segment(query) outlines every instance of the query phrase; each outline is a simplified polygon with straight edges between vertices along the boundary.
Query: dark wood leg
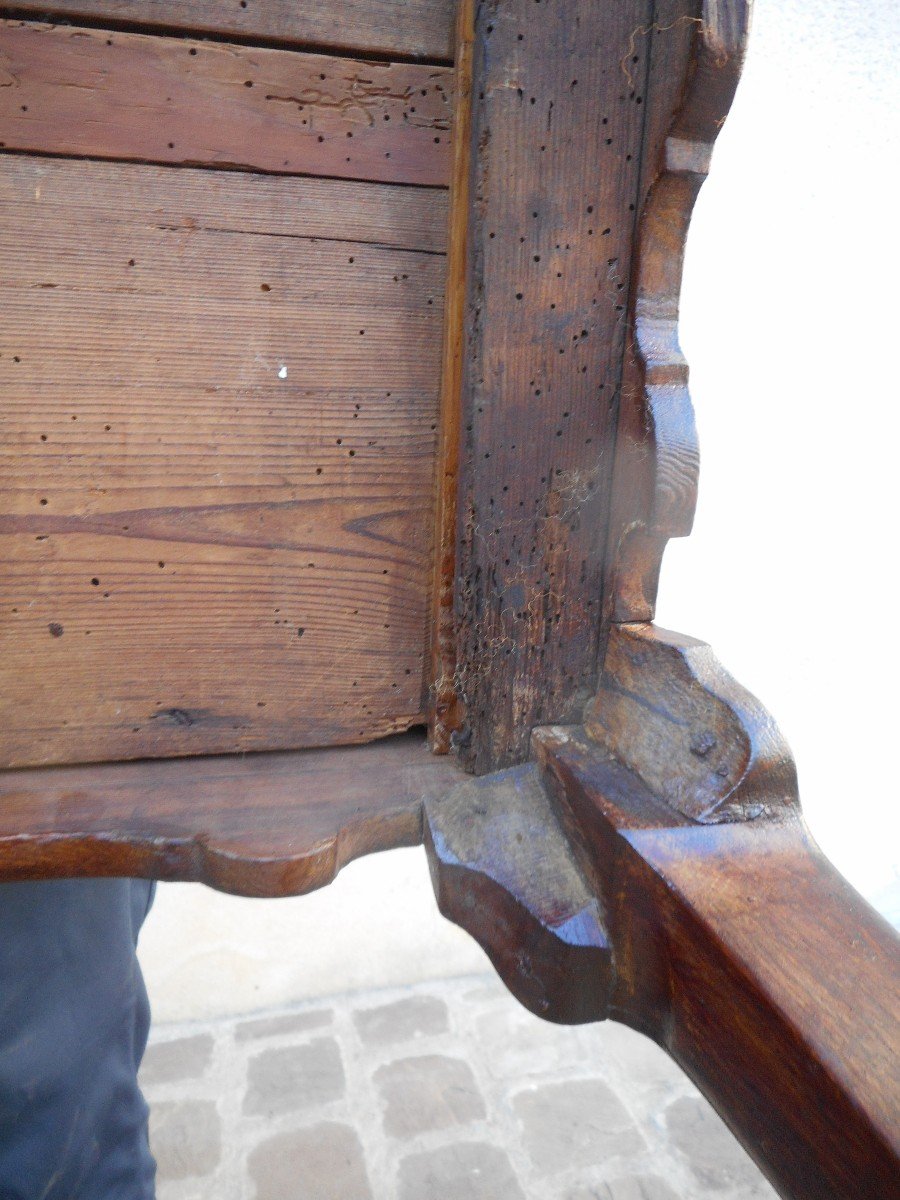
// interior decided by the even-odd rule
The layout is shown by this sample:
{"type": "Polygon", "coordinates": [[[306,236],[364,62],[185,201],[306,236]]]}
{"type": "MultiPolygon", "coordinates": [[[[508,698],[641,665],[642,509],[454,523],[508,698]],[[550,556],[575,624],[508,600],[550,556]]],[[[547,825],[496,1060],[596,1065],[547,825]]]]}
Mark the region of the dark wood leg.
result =
{"type": "Polygon", "coordinates": [[[508,986],[534,1012],[560,1022],[614,1018],[643,1031],[665,1048],[704,1092],[782,1195],[797,1200],[889,1200],[898,1189],[898,943],[893,931],[838,874],[814,843],[801,817],[791,756],[767,712],[723,671],[705,645],[637,624],[614,629],[599,693],[587,709],[584,726],[539,728],[532,737],[534,763],[462,784],[447,798],[426,804],[426,836],[440,908],[484,945],[508,986]]]}

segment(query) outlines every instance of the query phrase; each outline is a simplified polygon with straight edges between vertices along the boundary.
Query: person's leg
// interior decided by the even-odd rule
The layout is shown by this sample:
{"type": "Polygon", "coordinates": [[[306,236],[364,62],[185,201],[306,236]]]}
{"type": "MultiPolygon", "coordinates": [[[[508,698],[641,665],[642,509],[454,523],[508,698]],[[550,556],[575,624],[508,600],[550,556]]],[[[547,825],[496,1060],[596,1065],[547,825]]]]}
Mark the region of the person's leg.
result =
{"type": "Polygon", "coordinates": [[[135,953],[138,931],[152,901],[153,884],[138,880],[70,880],[0,885],[0,1200],[153,1200],[155,1168],[147,1140],[147,1108],[135,1080],[149,1030],[149,1003],[135,953]]]}

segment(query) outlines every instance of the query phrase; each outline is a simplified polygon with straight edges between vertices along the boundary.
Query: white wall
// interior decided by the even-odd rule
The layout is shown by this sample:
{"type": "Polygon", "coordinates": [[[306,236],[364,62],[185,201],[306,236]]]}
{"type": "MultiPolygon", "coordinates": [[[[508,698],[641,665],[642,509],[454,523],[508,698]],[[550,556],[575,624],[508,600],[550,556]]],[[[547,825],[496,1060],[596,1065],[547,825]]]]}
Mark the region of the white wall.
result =
{"type": "Polygon", "coordinates": [[[658,620],[711,641],[724,662],[774,712],[798,759],[802,798],[811,825],[828,853],[858,887],[887,907],[893,877],[893,911],[899,918],[896,735],[899,656],[890,618],[895,602],[899,380],[891,358],[897,342],[898,186],[900,179],[900,7],[890,0],[760,0],[743,83],[714,155],[713,171],[697,205],[690,241],[683,302],[683,345],[690,362],[702,451],[701,499],[693,538],[671,545],[663,574],[658,620]]]}
{"type": "MultiPolygon", "coordinates": [[[[664,568],[658,621],[711,641],[727,667],[772,709],[797,754],[806,815],[827,852],[862,892],[900,921],[897,778],[893,756],[900,657],[892,623],[897,469],[896,281],[900,278],[897,247],[900,8],[891,0],[759,0],[745,78],[716,150],[712,176],[700,197],[689,246],[682,326],[703,452],[701,497],[694,536],[671,545],[664,568]]],[[[403,850],[350,865],[332,888],[305,898],[265,902],[234,899],[189,884],[162,887],[140,949],[157,1018],[162,1021],[253,1009],[340,990],[390,985],[482,969],[486,961],[472,942],[436,915],[421,850],[403,850]]]]}

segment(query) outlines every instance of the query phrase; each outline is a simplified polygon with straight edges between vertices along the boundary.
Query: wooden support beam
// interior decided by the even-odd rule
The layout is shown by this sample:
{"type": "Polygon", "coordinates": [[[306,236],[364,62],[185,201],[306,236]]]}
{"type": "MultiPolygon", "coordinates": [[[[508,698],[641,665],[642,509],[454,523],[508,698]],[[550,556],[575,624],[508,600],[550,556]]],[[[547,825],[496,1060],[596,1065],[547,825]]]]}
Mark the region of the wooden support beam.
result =
{"type": "Polygon", "coordinates": [[[508,985],[529,1009],[557,1020],[571,1020],[573,998],[596,1016],[617,1019],[652,1037],[687,1071],[786,1200],[821,1200],[825,1197],[893,1200],[900,1167],[896,1062],[900,1044],[900,959],[896,934],[837,873],[817,848],[801,817],[790,753],[765,710],[725,673],[704,644],[639,625],[616,630],[599,691],[583,726],[540,728],[533,735],[534,764],[489,776],[457,789],[451,801],[427,805],[433,874],[442,909],[484,944],[508,985]],[[602,916],[577,948],[586,972],[576,970],[576,949],[560,938],[560,923],[574,908],[585,914],[596,897],[602,916]]]}
{"type": "Polygon", "coordinates": [[[625,315],[641,168],[647,59],[626,70],[633,31],[652,22],[653,0],[629,0],[611,7],[567,0],[538,7],[530,0],[480,4],[475,13],[466,281],[460,411],[461,443],[457,522],[456,653],[455,686],[468,714],[457,735],[459,754],[478,775],[525,759],[529,734],[535,723],[575,719],[594,687],[599,645],[603,546],[616,405],[626,333],[625,315]]]}
{"type": "Polygon", "coordinates": [[[638,784],[589,740],[563,729],[538,732],[537,749],[555,785],[551,789],[601,882],[607,930],[617,968],[609,1015],[646,1033],[666,1049],[706,1095],[783,1197],[798,1200],[844,1197],[893,1200],[900,1166],[896,1118],[899,1100],[896,1071],[900,1025],[898,943],[893,931],[837,873],[814,843],[798,813],[716,825],[661,820],[638,784]]]}
{"type": "Polygon", "coordinates": [[[428,753],[423,736],[411,733],[360,747],[240,756],[232,755],[0,772],[0,877],[1,881],[78,876],[129,876],[199,882],[238,895],[276,897],[303,893],[328,884],[349,860],[376,851],[421,842],[423,800],[451,789],[460,777],[454,763],[428,753]]]}
{"type": "MultiPolygon", "coordinates": [[[[457,203],[468,205],[468,222],[453,237],[465,260],[465,305],[448,305],[448,329],[461,339],[463,370],[457,377],[452,356],[445,359],[444,422],[458,421],[460,469],[455,471],[456,441],[444,436],[457,496],[455,626],[448,631],[445,603],[437,612],[435,745],[444,747],[452,733],[465,766],[479,775],[524,760],[535,724],[575,721],[592,691],[609,622],[649,616],[665,540],[690,530],[697,474],[697,446],[684,361],[677,346],[677,306],[684,246],[693,202],[708,165],[711,142],[724,119],[742,62],[749,8],[742,0],[630,0],[611,8],[567,0],[537,9],[529,0],[480,5],[475,13],[472,103],[456,125],[470,128],[468,171],[455,170],[457,203]]],[[[453,560],[445,535],[439,567],[453,560]]]]}

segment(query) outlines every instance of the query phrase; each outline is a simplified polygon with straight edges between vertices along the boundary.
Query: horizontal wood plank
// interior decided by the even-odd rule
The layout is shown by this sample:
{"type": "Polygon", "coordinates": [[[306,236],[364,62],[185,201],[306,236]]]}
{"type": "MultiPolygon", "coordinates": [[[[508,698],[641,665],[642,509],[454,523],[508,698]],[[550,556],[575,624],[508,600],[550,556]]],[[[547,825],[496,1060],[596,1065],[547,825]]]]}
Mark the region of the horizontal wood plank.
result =
{"type": "Polygon", "coordinates": [[[0,762],[6,765],[268,749],[370,740],[421,720],[444,256],[391,245],[389,190],[394,193],[401,229],[419,230],[418,242],[437,242],[443,193],[356,184],[356,208],[328,207],[342,183],[257,176],[254,183],[232,174],[8,156],[0,162],[0,389],[0,762]],[[264,234],[252,223],[280,202],[279,233],[264,234]],[[314,237],[306,236],[306,212],[318,188],[314,237]]]}
{"type": "Polygon", "coordinates": [[[175,176],[166,168],[34,157],[15,163],[7,157],[0,172],[0,201],[4,222],[12,225],[33,215],[38,205],[45,237],[74,223],[92,236],[72,239],[74,249],[87,248],[102,229],[107,235],[115,228],[134,229],[136,208],[144,205],[153,229],[161,233],[189,234],[198,230],[214,233],[364,242],[385,247],[441,253],[447,248],[448,196],[442,189],[426,192],[402,186],[372,186],[354,181],[270,176],[182,169],[175,176]],[[340,213],[340,227],[336,229],[336,212],[340,213]]]}
{"type": "Polygon", "coordinates": [[[448,60],[452,57],[452,32],[454,0],[340,0],[330,3],[298,3],[294,0],[205,0],[201,5],[192,0],[78,0],[23,0],[15,8],[40,18],[51,17],[116,22],[201,32],[221,36],[234,36],[384,54],[448,60]]]}
{"type": "Polygon", "coordinates": [[[438,186],[447,185],[449,170],[452,71],[447,67],[367,62],[323,55],[83,28],[5,21],[0,22],[0,144],[7,148],[44,153],[183,164],[235,167],[263,171],[438,186]]]}
{"type": "Polygon", "coordinates": [[[456,783],[459,769],[450,761],[429,755],[422,735],[406,734],[364,747],[57,768],[0,773],[0,877],[3,881],[53,877],[121,875],[201,882],[239,895],[280,896],[307,892],[330,882],[345,863],[365,853],[420,843],[422,801],[436,799],[456,783]]]}

